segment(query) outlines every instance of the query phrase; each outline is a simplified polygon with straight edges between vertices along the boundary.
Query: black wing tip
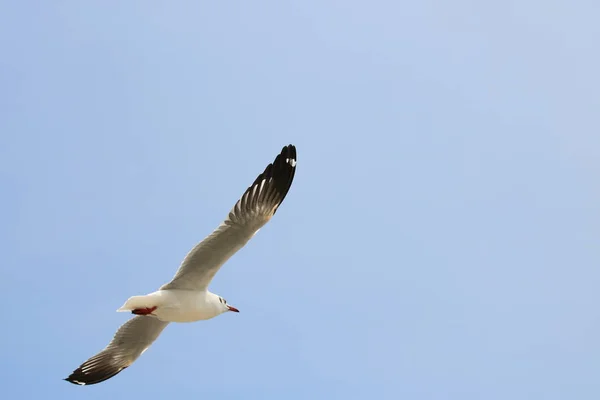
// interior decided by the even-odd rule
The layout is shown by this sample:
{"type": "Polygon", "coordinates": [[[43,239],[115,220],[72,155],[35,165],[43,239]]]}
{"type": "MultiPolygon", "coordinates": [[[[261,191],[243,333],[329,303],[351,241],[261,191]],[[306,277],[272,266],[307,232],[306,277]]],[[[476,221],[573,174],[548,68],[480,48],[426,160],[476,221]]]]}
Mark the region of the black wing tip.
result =
{"type": "Polygon", "coordinates": [[[288,160],[294,160],[293,167],[297,161],[296,147],[294,145],[290,144],[288,145],[283,147],[280,153],[281,156],[286,158],[286,163],[287,161],[288,160]]]}
{"type": "Polygon", "coordinates": [[[73,376],[73,374],[72,373],[69,377],[65,378],[63,378],[63,380],[68,382],[79,386],[88,385],[88,383],[80,381],[73,376]]]}
{"type": "Polygon", "coordinates": [[[285,176],[291,174],[293,175],[297,161],[296,148],[292,144],[287,146],[283,147],[281,152],[275,159],[272,164],[273,168],[273,178],[277,180],[279,174],[282,177],[287,177],[285,176]]]}
{"type": "Polygon", "coordinates": [[[280,197],[278,200],[278,206],[282,203],[286,196],[290,188],[294,178],[297,160],[296,146],[290,144],[283,147],[280,153],[270,165],[265,169],[264,178],[272,178],[275,182],[275,188],[277,192],[279,192],[280,197]]]}
{"type": "Polygon", "coordinates": [[[238,204],[243,208],[251,208],[255,206],[257,201],[262,203],[272,210],[272,215],[274,215],[286,196],[290,188],[294,178],[297,160],[296,149],[294,145],[291,144],[283,147],[281,151],[276,157],[273,162],[268,164],[264,170],[247,189],[238,204]],[[258,185],[263,185],[263,181],[267,182],[259,193],[253,191],[258,185]]]}
{"type": "Polygon", "coordinates": [[[282,148],[281,154],[283,154],[289,151],[292,152],[295,158],[296,149],[295,145],[291,144],[288,144],[282,148]]]}
{"type": "Polygon", "coordinates": [[[76,369],[73,373],[63,380],[79,386],[84,386],[96,384],[102,382],[111,378],[119,373],[128,367],[116,368],[103,368],[94,372],[93,370],[88,373],[84,373],[81,367],[76,369]]]}
{"type": "Polygon", "coordinates": [[[296,146],[289,144],[291,145],[284,146],[273,162],[267,165],[264,171],[258,176],[250,187],[251,187],[261,182],[262,180],[272,178],[280,183],[278,184],[286,183],[289,189],[294,175],[297,161],[296,146]]]}

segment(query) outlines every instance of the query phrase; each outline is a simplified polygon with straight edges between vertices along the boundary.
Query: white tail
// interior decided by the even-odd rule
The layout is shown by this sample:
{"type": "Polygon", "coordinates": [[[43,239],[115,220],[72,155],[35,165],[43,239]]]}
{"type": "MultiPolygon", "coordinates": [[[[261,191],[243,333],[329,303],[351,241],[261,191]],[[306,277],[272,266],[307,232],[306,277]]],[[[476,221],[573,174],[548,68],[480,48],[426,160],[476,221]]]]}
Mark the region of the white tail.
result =
{"type": "Polygon", "coordinates": [[[150,308],[156,305],[156,297],[151,295],[142,295],[138,296],[133,296],[128,299],[116,312],[127,312],[132,311],[136,309],[146,308],[150,308]]]}

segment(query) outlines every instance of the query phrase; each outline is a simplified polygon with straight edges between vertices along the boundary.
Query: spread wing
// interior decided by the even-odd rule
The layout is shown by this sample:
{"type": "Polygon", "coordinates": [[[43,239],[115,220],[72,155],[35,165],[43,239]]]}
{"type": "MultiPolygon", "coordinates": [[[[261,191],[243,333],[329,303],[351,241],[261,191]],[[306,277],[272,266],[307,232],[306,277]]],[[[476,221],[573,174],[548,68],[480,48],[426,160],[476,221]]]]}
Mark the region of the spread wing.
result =
{"type": "Polygon", "coordinates": [[[292,144],[284,147],[273,163],[268,165],[264,171],[245,192],[232,209],[223,223],[207,237],[193,248],[186,256],[171,282],[164,285],[159,289],[172,289],[203,290],[207,288],[211,280],[222,265],[251,239],[255,233],[271,219],[284,199],[290,188],[295,174],[296,158],[296,148],[292,144]]]}
{"type": "Polygon", "coordinates": [[[129,366],[153,343],[168,324],[150,316],[136,316],[128,321],[120,327],[107,347],[97,354],[86,361],[71,374],[65,380],[78,385],[89,385],[99,383],[108,379],[114,376],[129,366]]]}

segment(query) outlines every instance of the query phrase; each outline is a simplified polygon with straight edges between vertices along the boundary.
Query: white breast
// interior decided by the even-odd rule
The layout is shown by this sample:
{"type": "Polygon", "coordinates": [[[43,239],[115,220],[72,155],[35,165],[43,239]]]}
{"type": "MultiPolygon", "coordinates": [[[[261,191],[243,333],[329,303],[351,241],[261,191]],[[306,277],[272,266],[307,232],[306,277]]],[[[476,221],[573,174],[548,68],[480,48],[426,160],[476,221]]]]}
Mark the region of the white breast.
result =
{"type": "Polygon", "coordinates": [[[166,322],[191,322],[210,319],[220,314],[217,306],[210,301],[206,291],[201,292],[195,291],[170,289],[172,290],[162,290],[152,293],[153,296],[157,296],[158,303],[157,308],[153,313],[159,319],[166,322]]]}

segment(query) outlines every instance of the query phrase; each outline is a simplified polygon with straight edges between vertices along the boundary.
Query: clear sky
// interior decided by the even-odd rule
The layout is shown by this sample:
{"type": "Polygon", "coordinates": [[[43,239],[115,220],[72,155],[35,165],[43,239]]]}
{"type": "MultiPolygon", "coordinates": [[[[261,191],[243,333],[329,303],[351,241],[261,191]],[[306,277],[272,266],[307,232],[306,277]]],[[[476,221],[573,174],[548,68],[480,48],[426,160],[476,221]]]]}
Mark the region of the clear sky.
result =
{"type": "Polygon", "coordinates": [[[600,178],[600,51],[600,2],[594,1],[327,1],[5,1],[0,1],[0,275],[2,311],[0,350],[0,384],[3,399],[368,399],[600,399],[600,178]],[[60,380],[108,343],[117,327],[130,316],[114,312],[131,295],[150,293],[170,279],[187,251],[216,227],[253,179],[288,142],[299,148],[295,182],[275,218],[218,273],[210,288],[242,311],[202,322],[170,325],[152,347],[130,368],[100,385],[80,388],[60,380]]]}

